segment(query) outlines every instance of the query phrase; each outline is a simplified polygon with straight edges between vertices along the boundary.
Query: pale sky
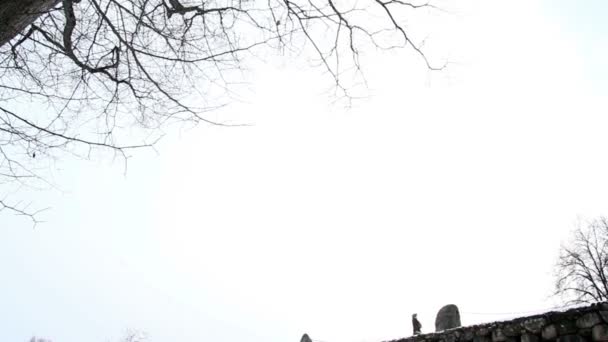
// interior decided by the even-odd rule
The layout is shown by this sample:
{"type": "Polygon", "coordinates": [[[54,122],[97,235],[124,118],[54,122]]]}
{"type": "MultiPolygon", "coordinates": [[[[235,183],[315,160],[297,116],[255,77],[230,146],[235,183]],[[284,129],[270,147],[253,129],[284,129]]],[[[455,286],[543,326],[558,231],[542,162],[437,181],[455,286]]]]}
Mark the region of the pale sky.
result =
{"type": "Polygon", "coordinates": [[[458,304],[464,325],[512,317],[553,307],[552,269],[561,242],[566,241],[577,219],[608,215],[607,98],[608,25],[604,19],[608,4],[604,1],[481,1],[459,2],[452,16],[437,18],[429,28],[434,48],[457,62],[445,72],[428,72],[411,52],[370,55],[364,61],[370,96],[347,110],[333,103],[321,71],[303,67],[305,62],[269,58],[268,63],[252,63],[248,93],[243,100],[213,114],[215,118],[254,123],[249,127],[229,128],[202,126],[169,133],[155,151],[139,151],[129,161],[126,176],[119,162],[60,160],[52,174],[60,189],[21,193],[35,205],[53,207],[42,215],[45,222],[32,229],[30,221],[4,213],[0,217],[0,341],[26,341],[34,335],[58,342],[115,342],[129,329],[147,332],[148,341],[201,341],[298,342],[303,332],[322,342],[377,342],[411,335],[411,314],[417,311],[425,332],[433,331],[435,314],[443,304],[458,304]]]}

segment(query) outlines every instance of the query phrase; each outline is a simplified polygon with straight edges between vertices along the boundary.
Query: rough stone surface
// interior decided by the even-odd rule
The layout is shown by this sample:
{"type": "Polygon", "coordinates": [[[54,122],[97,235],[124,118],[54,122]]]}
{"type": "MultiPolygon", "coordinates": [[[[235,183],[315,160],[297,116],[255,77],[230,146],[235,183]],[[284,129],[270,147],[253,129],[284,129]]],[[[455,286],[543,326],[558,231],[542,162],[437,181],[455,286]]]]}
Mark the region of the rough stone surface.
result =
{"type": "Polygon", "coordinates": [[[491,330],[489,329],[491,328],[482,326],[477,329],[475,333],[476,336],[485,336],[489,335],[491,330]]]}
{"type": "Polygon", "coordinates": [[[599,313],[602,319],[605,323],[608,323],[608,311],[599,311],[599,313]]]}
{"type": "Polygon", "coordinates": [[[585,338],[581,336],[576,334],[571,334],[573,335],[566,335],[560,336],[557,340],[557,342],[586,342],[586,340],[585,338]]]}
{"type": "Polygon", "coordinates": [[[492,341],[495,342],[503,342],[507,341],[507,336],[505,336],[501,328],[499,328],[497,329],[492,331],[492,341]]]}
{"type": "Polygon", "coordinates": [[[576,321],[576,326],[580,329],[591,328],[596,325],[601,323],[602,322],[600,317],[598,313],[593,312],[582,315],[580,318],[579,317],[576,321]]]}
{"type": "Polygon", "coordinates": [[[449,329],[456,328],[461,326],[460,314],[457,305],[450,304],[441,308],[438,313],[436,317],[435,324],[435,331],[437,332],[449,329]]]}
{"type": "Polygon", "coordinates": [[[579,332],[579,335],[590,338],[591,336],[591,328],[581,328],[583,329],[579,329],[578,334],[579,332]]]}
{"type": "Polygon", "coordinates": [[[450,334],[446,335],[445,340],[445,342],[456,342],[458,339],[457,335],[452,333],[453,334],[450,334]]]}
{"type": "Polygon", "coordinates": [[[537,342],[539,341],[539,337],[536,335],[527,333],[523,333],[521,336],[521,342],[537,342]]]}
{"type": "Polygon", "coordinates": [[[491,340],[489,336],[475,336],[473,340],[473,342],[491,342],[491,340]]]}
{"type": "Polygon", "coordinates": [[[536,318],[528,320],[526,320],[523,324],[524,329],[528,332],[534,334],[538,334],[540,333],[542,329],[547,323],[546,319],[543,317],[539,318],[536,318]]]}
{"type": "Polygon", "coordinates": [[[517,323],[511,323],[513,324],[508,324],[504,325],[503,329],[502,329],[505,336],[510,337],[518,337],[522,334],[522,329],[521,324],[517,323]]]}
{"type": "Polygon", "coordinates": [[[592,328],[592,337],[593,341],[597,342],[602,341],[608,341],[608,325],[602,324],[598,325],[597,325],[592,328]]]}
{"type": "Polygon", "coordinates": [[[475,335],[475,333],[473,329],[465,329],[463,332],[462,336],[462,340],[465,341],[471,341],[474,339],[475,335]]]}
{"type": "Polygon", "coordinates": [[[547,326],[545,326],[542,330],[542,336],[543,340],[555,340],[558,336],[558,332],[557,328],[555,324],[551,324],[547,326]]]}
{"type": "Polygon", "coordinates": [[[558,335],[567,335],[574,334],[578,331],[576,324],[576,318],[572,317],[569,317],[572,319],[566,320],[561,320],[556,324],[558,335]]]}

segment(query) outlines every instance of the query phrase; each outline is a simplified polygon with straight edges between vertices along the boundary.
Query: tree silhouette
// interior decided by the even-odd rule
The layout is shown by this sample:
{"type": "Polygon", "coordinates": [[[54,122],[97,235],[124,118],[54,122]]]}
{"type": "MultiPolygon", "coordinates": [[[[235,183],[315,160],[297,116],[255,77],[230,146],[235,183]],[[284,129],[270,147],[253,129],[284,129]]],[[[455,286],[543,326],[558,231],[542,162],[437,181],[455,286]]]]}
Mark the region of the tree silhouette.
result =
{"type": "Polygon", "coordinates": [[[558,262],[556,266],[556,294],[561,296],[567,304],[575,304],[590,303],[608,300],[608,220],[603,217],[589,221],[585,227],[579,227],[575,230],[572,240],[566,245],[562,245],[558,262]]]}

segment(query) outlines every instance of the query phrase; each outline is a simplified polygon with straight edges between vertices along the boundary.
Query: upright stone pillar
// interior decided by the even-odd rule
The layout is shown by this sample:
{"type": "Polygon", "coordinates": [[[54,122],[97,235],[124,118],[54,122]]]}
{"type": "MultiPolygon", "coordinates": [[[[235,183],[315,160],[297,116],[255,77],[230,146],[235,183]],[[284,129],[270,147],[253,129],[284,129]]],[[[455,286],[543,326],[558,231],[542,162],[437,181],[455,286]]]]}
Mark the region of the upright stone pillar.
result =
{"type": "Polygon", "coordinates": [[[456,328],[461,326],[460,314],[457,305],[450,304],[441,308],[438,313],[436,317],[435,324],[435,331],[437,332],[448,329],[456,328]]]}
{"type": "Polygon", "coordinates": [[[300,342],[312,342],[311,338],[305,333],[301,338],[300,342]]]}

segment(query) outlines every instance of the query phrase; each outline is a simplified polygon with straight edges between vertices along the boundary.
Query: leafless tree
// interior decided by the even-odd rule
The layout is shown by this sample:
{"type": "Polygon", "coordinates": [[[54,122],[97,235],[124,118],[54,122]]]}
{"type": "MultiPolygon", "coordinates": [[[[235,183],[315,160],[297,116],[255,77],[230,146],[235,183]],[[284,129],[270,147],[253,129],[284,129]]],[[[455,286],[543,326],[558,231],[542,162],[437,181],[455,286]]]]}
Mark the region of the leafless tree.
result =
{"type": "Polygon", "coordinates": [[[572,240],[566,245],[562,245],[556,269],[556,294],[562,297],[567,304],[579,304],[596,302],[608,300],[608,221],[604,216],[589,222],[583,227],[579,226],[574,232],[572,240]]]}
{"type": "Polygon", "coordinates": [[[246,59],[262,51],[311,51],[311,60],[327,72],[338,97],[349,97],[349,85],[342,81],[360,73],[360,53],[366,49],[393,49],[405,47],[411,49],[429,69],[442,69],[446,64],[432,64],[422,50],[422,40],[413,39],[406,21],[419,10],[436,11],[437,7],[427,1],[379,0],[7,0],[0,2],[0,208],[27,215],[32,213],[5,196],[16,188],[46,181],[40,172],[45,169],[45,162],[69,154],[87,158],[97,151],[107,150],[126,160],[130,150],[153,145],[163,134],[163,127],[171,123],[180,122],[226,125],[231,123],[210,120],[206,114],[229,101],[246,59]]]}

